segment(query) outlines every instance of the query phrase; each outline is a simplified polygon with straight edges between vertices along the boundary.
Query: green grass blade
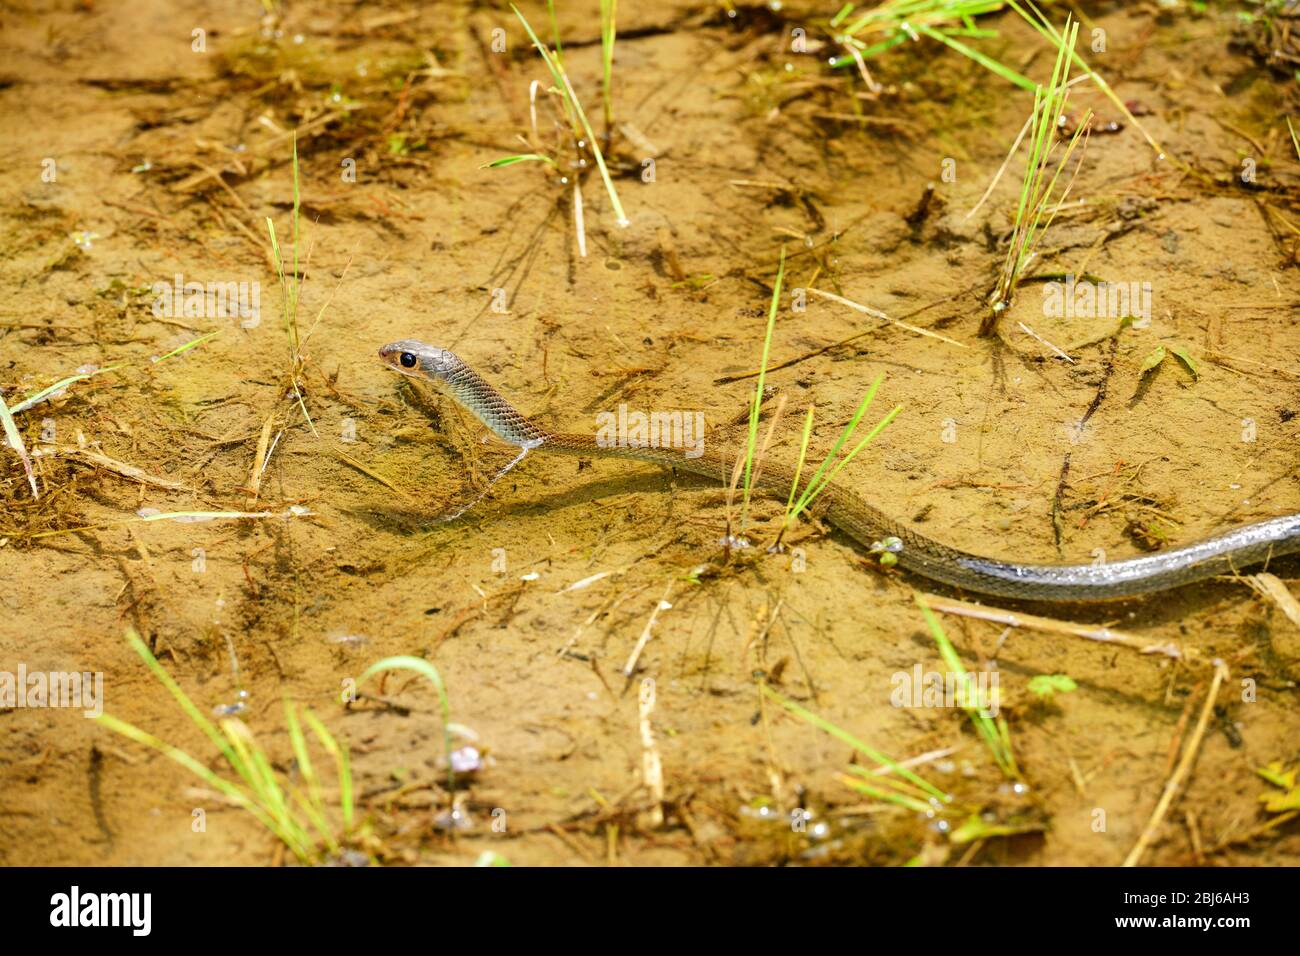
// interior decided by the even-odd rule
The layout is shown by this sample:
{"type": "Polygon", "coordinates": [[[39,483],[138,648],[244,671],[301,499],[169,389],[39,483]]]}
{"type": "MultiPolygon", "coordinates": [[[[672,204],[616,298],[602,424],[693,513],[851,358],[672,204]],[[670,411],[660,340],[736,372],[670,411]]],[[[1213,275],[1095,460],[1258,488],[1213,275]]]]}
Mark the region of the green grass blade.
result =
{"type": "Polygon", "coordinates": [[[983,66],[1009,82],[1030,92],[1035,91],[1035,84],[1025,77],[984,54],[937,30],[920,23],[916,28],[921,33],[939,41],[983,66]]]}
{"type": "Polygon", "coordinates": [[[918,787],[931,796],[945,803],[952,799],[949,795],[914,773],[858,739],[846,731],[780,694],[761,681],[758,686],[762,692],[792,713],[836,739],[848,745],[870,759],[918,787]]]}
{"type": "Polygon", "coordinates": [[[154,364],[159,363],[184,353],[194,348],[221,333],[219,329],[203,335],[168,352],[163,355],[153,359],[154,364]]]}
{"type": "Polygon", "coordinates": [[[831,450],[812,477],[794,510],[795,518],[805,508],[811,499],[807,492],[817,486],[845,443],[851,438],[870,404],[883,379],[883,375],[877,377],[865,394],[853,416],[841,432],[831,450]]]}
{"type": "Polygon", "coordinates": [[[30,458],[10,409],[0,395],[0,424],[3,428],[7,444],[11,447],[20,458],[34,498],[40,498],[30,458]]]}
{"type": "Polygon", "coordinates": [[[28,397],[16,405],[9,408],[9,412],[15,416],[38,404],[67,387],[77,382],[83,381],[105,373],[115,371],[123,366],[115,365],[85,373],[68,376],[28,397]]]}
{"type": "Polygon", "coordinates": [[[452,742],[449,697],[439,671],[432,663],[422,658],[410,656],[394,656],[382,659],[370,665],[359,678],[358,685],[362,684],[371,677],[385,670],[406,670],[423,676],[434,686],[439,698],[443,723],[445,752],[448,766],[448,792],[449,800],[454,790],[454,770],[451,764],[452,742]]]}
{"type": "Polygon", "coordinates": [[[206,766],[187,753],[132,725],[108,714],[101,714],[93,719],[110,730],[160,753],[185,768],[231,800],[235,805],[248,812],[302,859],[304,863],[309,861],[292,843],[292,835],[282,831],[275,820],[242,789],[215,774],[206,766]]]}
{"type": "Polygon", "coordinates": [[[263,750],[256,743],[251,732],[243,722],[229,717],[221,722],[221,727],[232,748],[250,769],[249,785],[257,801],[276,822],[280,831],[288,835],[288,843],[299,856],[309,856],[311,845],[304,829],[294,820],[286,800],[263,750]]]}
{"type": "Polygon", "coordinates": [[[299,255],[300,245],[300,209],[301,205],[299,167],[296,128],[292,138],[293,209],[292,213],[293,245],[292,307],[289,313],[289,334],[295,360],[298,355],[300,346],[297,323],[297,317],[300,289],[299,255]]]}
{"type": "Polygon", "coordinates": [[[984,740],[995,762],[1005,775],[1014,779],[1020,779],[1020,773],[1011,748],[1008,729],[1004,721],[999,721],[981,712],[978,707],[971,705],[974,682],[934,613],[920,593],[914,595],[945,664],[958,679],[965,690],[964,709],[980,737],[984,740]]]}
{"type": "Polygon", "coordinates": [[[801,439],[800,451],[790,492],[787,500],[786,511],[785,527],[790,527],[793,523],[795,516],[792,512],[793,503],[799,486],[799,482],[805,462],[810,440],[814,416],[814,406],[810,405],[805,421],[801,439]]]}
{"type": "Polygon", "coordinates": [[[345,833],[352,831],[354,814],[353,782],[350,767],[350,756],[346,745],[341,745],[325,726],[310,710],[304,709],[302,717],[315,734],[322,746],[335,760],[340,794],[340,803],[345,833]]]}
{"type": "Polygon", "coordinates": [[[188,717],[222,753],[235,771],[251,784],[254,778],[251,770],[231,747],[224,735],[208,720],[157,660],[134,629],[128,629],[126,637],[128,643],[142,659],[148,668],[177,702],[188,717]]]}
{"type": "Polygon", "coordinates": [[[558,63],[562,63],[562,49],[558,24],[554,3],[554,0],[547,0],[547,6],[548,14],[552,29],[552,33],[555,46],[555,57],[558,63]]]}
{"type": "Polygon", "coordinates": [[[596,161],[598,169],[607,191],[619,226],[627,226],[629,221],[624,211],[591,126],[562,65],[541,42],[526,19],[512,2],[511,8],[523,25],[531,40],[545,61],[558,89],[570,107],[580,129],[575,130],[575,135],[583,133],[596,161]]]}
{"type": "Polygon", "coordinates": [[[749,418],[743,484],[743,500],[740,526],[742,535],[746,524],[748,504],[751,492],[753,461],[757,443],[757,434],[771,344],[776,316],[778,309],[785,268],[785,248],[781,248],[778,270],[771,298],[759,372],[749,418]]]}
{"type": "Polygon", "coordinates": [[[529,154],[519,154],[505,157],[483,164],[478,168],[502,168],[522,162],[534,161],[546,163],[558,169],[558,164],[551,157],[540,154],[531,153],[529,154]]]}
{"type": "MultiPolygon", "coordinates": [[[[1094,83],[1131,124],[1140,131],[1148,143],[1157,153],[1159,158],[1163,158],[1166,152],[1160,144],[1138,120],[1101,75],[1091,68],[1083,57],[1071,48],[1071,59],[1094,83]]],[[[1019,0],[1007,0],[1007,4],[1039,33],[1059,48],[1064,42],[1060,33],[1042,11],[1031,2],[1022,4],[1019,0]]]]}
{"type": "Polygon", "coordinates": [[[320,782],[313,766],[295,706],[287,698],[284,703],[287,730],[299,770],[306,788],[306,797],[293,793],[304,811],[332,853],[338,851],[338,844],[326,819],[326,812],[320,782]]]}
{"type": "Polygon", "coordinates": [[[613,125],[612,92],[612,74],[614,47],[616,40],[616,16],[617,0],[600,0],[602,47],[602,95],[604,103],[604,116],[606,141],[608,141],[613,125]]]}

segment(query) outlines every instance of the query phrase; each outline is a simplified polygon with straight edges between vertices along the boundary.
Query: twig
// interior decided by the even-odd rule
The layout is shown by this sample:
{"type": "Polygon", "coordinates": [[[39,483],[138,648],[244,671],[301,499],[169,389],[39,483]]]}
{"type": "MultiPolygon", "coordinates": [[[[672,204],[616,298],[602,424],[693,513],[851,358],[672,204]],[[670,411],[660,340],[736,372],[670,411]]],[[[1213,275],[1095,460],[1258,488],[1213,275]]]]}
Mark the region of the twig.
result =
{"type": "Polygon", "coordinates": [[[1173,642],[1148,644],[1135,636],[1103,626],[1085,625],[946,598],[926,593],[923,599],[936,611],[994,622],[1016,627],[1075,636],[1103,643],[1125,646],[1144,654],[1159,654],[1175,659],[1191,658],[1173,642]]]}
{"type": "Polygon", "coordinates": [[[334,453],[337,459],[392,491],[400,497],[406,504],[412,504],[416,501],[408,494],[381,475],[347,454],[336,449],[334,453]]]}
{"type": "Polygon", "coordinates": [[[87,449],[67,446],[40,447],[34,451],[34,457],[53,455],[72,457],[78,457],[130,479],[142,483],[169,490],[186,490],[187,486],[180,482],[153,476],[134,466],[124,463],[87,449]]]}
{"type": "Polygon", "coordinates": [[[622,671],[625,677],[630,679],[634,673],[641,654],[652,635],[652,630],[660,611],[671,608],[671,604],[667,600],[672,588],[671,580],[666,587],[662,598],[658,601],[622,671]]]}
{"type": "Polygon", "coordinates": [[[642,748],[642,769],[643,781],[654,804],[649,814],[651,826],[658,828],[664,824],[663,802],[665,797],[662,764],[651,721],[655,705],[656,685],[654,680],[647,678],[641,684],[639,697],[639,726],[642,748]]]}
{"type": "Polygon", "coordinates": [[[959,347],[968,348],[965,344],[941,334],[896,320],[891,318],[883,312],[834,294],[813,288],[807,288],[807,292],[817,296],[849,307],[855,310],[882,320],[889,324],[923,336],[932,337],[959,347]]]}
{"type": "Polygon", "coordinates": [[[1168,780],[1158,803],[1141,835],[1122,865],[1127,868],[1136,866],[1152,839],[1196,757],[1220,687],[1228,675],[1227,665],[1217,660],[1215,673],[1197,724],[1185,748],[1178,766],[1168,780]]]}
{"type": "Polygon", "coordinates": [[[1257,592],[1271,599],[1296,626],[1300,628],[1300,603],[1281,580],[1271,573],[1262,572],[1244,577],[1245,581],[1257,592]]]}
{"type": "Polygon", "coordinates": [[[1067,353],[1035,332],[1023,322],[1018,322],[1019,327],[1028,335],[1049,349],[1059,357],[1064,359],[1074,365],[1076,361],[1067,353]]]}

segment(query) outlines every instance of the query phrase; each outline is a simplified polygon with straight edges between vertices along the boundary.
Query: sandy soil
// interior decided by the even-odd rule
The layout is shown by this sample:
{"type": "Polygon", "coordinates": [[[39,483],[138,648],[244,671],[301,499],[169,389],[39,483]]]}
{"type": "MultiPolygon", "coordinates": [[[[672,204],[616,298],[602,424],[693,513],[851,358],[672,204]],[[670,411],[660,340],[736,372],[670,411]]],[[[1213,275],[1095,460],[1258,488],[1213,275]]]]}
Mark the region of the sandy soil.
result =
{"type": "MultiPolygon", "coordinates": [[[[1031,98],[967,60],[923,43],[871,62],[880,91],[789,46],[793,26],[824,38],[827,9],[737,10],[692,3],[621,4],[615,69],[616,183],[632,225],[620,229],[596,176],[583,176],[587,256],[578,253],[568,192],[538,163],[482,168],[520,149],[542,64],[506,5],[287,3],[267,39],[256,3],[12,3],[0,11],[0,134],[9,173],[0,183],[0,389],[9,405],[84,366],[117,366],[16,417],[27,446],[38,450],[35,500],[15,454],[0,460],[0,670],[103,672],[106,710],[223,768],[214,751],[123,640],[134,627],[205,713],[248,692],[243,717],[287,775],[295,772],[281,700],[308,705],[351,749],[364,831],[352,843],[378,862],[467,863],[491,849],[516,864],[1119,864],[1136,842],[1206,703],[1216,658],[1228,668],[1187,781],[1142,862],[1289,865],[1300,850],[1295,820],[1270,828],[1257,767],[1300,760],[1300,628],[1245,581],[1218,581],[1116,606],[1022,609],[1181,646],[1189,660],[945,614],[944,627],[972,669],[996,659],[1020,782],[1001,774],[960,710],[891,706],[893,674],[944,669],[913,592],[971,598],[880,567],[845,537],[805,522],[786,554],[725,553],[726,494],[702,481],[644,466],[531,455],[457,522],[437,520],[473,498],[512,456],[451,402],[384,369],[377,346],[411,336],[455,350],[529,414],[560,430],[592,433],[603,410],[703,411],[711,440],[739,447],[774,276],[784,244],[788,289],[821,288],[952,340],[919,335],[816,296],[777,317],[767,408],[789,399],[770,455],[794,461],[804,409],[816,405],[815,455],[825,454],[871,380],[885,373],[870,421],[898,403],[903,412],[838,479],[926,533],[973,552],[1026,560],[1090,560],[1194,538],[1231,523],[1300,510],[1297,232],[1300,174],[1281,114],[1296,111],[1294,85],[1237,44],[1232,8],[1158,16],[1153,5],[1087,4],[1084,28],[1110,37],[1096,63],[1167,154],[1162,160],[1134,125],[1091,136],[1074,191],[1032,269],[1151,284],[1151,323],[1110,337],[1114,320],[1044,316],[1042,284],[1024,283],[997,339],[976,336],[1015,207],[1014,171],[969,218],[1029,112],[1031,98]],[[1020,832],[957,844],[935,819],[868,799],[844,783],[854,751],[763,699],[758,679],[897,759],[931,755],[918,769],[985,822],[1020,832]],[[339,692],[375,659],[396,654],[428,657],[445,677],[454,722],[472,731],[489,762],[456,792],[465,828],[447,829],[442,722],[427,684],[396,674],[346,708],[339,692]],[[295,377],[264,219],[291,242],[294,127],[301,162],[304,363],[295,377]],[[151,284],[258,281],[261,319],[153,314],[151,284]],[[643,779],[642,685],[654,681],[653,734],[665,786],[662,825],[643,779]],[[141,509],[271,512],[244,520],[132,522],[141,509]],[[1039,674],[1069,674],[1078,689],[1044,705],[1027,688],[1039,674]],[[633,679],[621,672],[661,601],[633,679]],[[210,331],[218,334],[178,356],[152,361],[210,331]],[[797,806],[825,827],[791,828],[797,806]],[[1168,356],[1152,373],[1140,367],[1159,345],[1168,356]]],[[[286,857],[265,829],[174,763],[66,709],[0,709],[0,863],[264,865],[286,857]]],[[[598,124],[600,43],[596,2],[560,4],[566,64],[598,124]]],[[[1010,14],[982,48],[1034,78],[1050,72],[1051,51],[1010,14]]],[[[752,537],[770,541],[782,504],[755,502],[752,537]]],[[[1082,85],[1073,103],[1121,121],[1114,104],[1082,85]]],[[[1295,592],[1296,561],[1269,568],[1295,592]]]]}

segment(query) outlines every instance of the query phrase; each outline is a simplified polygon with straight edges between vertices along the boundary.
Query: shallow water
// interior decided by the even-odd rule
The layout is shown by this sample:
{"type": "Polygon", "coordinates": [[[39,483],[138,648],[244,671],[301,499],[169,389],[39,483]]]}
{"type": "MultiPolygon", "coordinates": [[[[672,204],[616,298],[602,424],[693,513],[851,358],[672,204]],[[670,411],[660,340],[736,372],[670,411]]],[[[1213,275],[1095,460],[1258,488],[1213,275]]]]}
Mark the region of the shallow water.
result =
{"type": "MultiPolygon", "coordinates": [[[[1267,820],[1257,767],[1296,759],[1298,626],[1243,581],[1218,581],[1123,605],[1019,609],[1182,647],[1189,660],[946,614],[942,623],[970,670],[997,674],[1021,782],[1002,775],[958,708],[894,705],[898,674],[947,672],[914,599],[915,590],[961,596],[885,568],[844,538],[807,521],[769,555],[785,502],[754,500],[741,553],[719,546],[741,514],[721,488],[648,466],[530,454],[457,522],[438,520],[471,500],[514,455],[447,399],[384,368],[377,347],[409,336],[454,350],[522,409],[552,429],[589,434],[628,413],[703,415],[707,441],[741,449],[771,292],[781,248],[788,257],[765,408],[787,401],[768,456],[794,462],[806,408],[817,409],[810,460],[821,461],[874,378],[886,375],[866,420],[903,411],[836,479],[925,533],[975,553],[1024,561],[1089,561],[1194,538],[1230,524],[1300,510],[1295,464],[1300,375],[1295,232],[1299,176],[1281,114],[1294,94],[1230,41],[1230,15],[1164,17],[1089,4],[1112,46],[1094,60],[1168,154],[1162,161],[1135,126],[1091,137],[1073,190],[1030,270],[1132,283],[1143,321],[1111,338],[1117,314],[1056,314],[1051,283],[1023,283],[996,339],[978,337],[1016,200],[1015,166],[970,217],[1030,110],[1030,98],[969,62],[924,46],[871,62],[880,93],[789,48],[790,28],[814,18],[678,4],[621,7],[615,73],[617,187],[631,224],[620,229],[596,175],[581,178],[587,255],[577,249],[570,194],[537,163],[481,168],[519,150],[541,64],[507,14],[479,6],[293,5],[273,45],[241,4],[217,4],[204,53],[139,38],[177,16],[162,1],[5,16],[1,125],[19,171],[0,182],[4,240],[1,388],[9,405],[84,366],[120,365],[17,417],[29,448],[84,448],[145,476],[71,452],[36,459],[37,502],[14,454],[3,459],[0,670],[103,672],[106,711],[205,756],[207,744],[121,639],[134,626],[204,710],[248,698],[242,718],[288,770],[281,697],[309,705],[351,749],[371,855],[385,862],[471,862],[487,849],[520,864],[786,862],[1118,864],[1133,847],[1204,704],[1216,658],[1230,669],[1192,774],[1143,862],[1293,863],[1300,841],[1294,826],[1236,843],[1267,820]],[[852,749],[764,701],[755,677],[896,759],[930,755],[917,769],[978,817],[1024,832],[961,845],[926,815],[879,804],[845,785],[852,749]],[[339,690],[381,656],[429,657],[486,763],[461,790],[464,827],[447,836],[437,699],[407,674],[388,677],[375,699],[341,707],[339,690]],[[265,217],[291,247],[293,125],[300,126],[303,367],[293,393],[279,282],[268,264],[265,217]],[[155,314],[152,284],[259,282],[258,316],[155,314]],[[645,680],[655,682],[649,725],[662,770],[665,824],[643,779],[645,680]],[[270,513],[240,520],[130,522],[141,510],[270,513]],[[1028,689],[1033,677],[1060,673],[1078,685],[1045,704],[1028,689]],[[800,289],[822,289],[942,337],[901,328],[800,289]],[[151,361],[212,331],[220,334],[176,356],[151,361]]],[[[282,858],[271,837],[176,766],[67,709],[0,710],[0,862],[83,864],[265,863],[282,858]]],[[[598,5],[561,5],[567,68],[600,129],[598,5]]],[[[1039,79],[1051,57],[1015,17],[997,17],[988,50],[1039,79]]],[[[1073,103],[1116,121],[1114,104],[1081,85],[1073,103]]],[[[1295,560],[1269,569],[1294,590],[1295,560]]]]}

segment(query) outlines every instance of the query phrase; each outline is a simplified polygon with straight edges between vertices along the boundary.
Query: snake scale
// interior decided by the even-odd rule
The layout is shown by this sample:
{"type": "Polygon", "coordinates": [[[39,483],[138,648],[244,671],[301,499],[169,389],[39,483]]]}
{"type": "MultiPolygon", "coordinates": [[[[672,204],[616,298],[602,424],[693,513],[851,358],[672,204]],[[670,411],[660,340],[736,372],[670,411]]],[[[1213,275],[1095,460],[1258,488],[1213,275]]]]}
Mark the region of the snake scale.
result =
{"type": "MultiPolygon", "coordinates": [[[[849,490],[832,482],[817,498],[821,516],[866,548],[879,550],[881,540],[898,539],[890,544],[900,566],[923,577],[961,589],[999,597],[1052,602],[1087,602],[1140,596],[1241,570],[1278,556],[1300,552],[1300,514],[1285,515],[1242,525],[1175,548],[1110,562],[1091,564],[1024,564],[974,555],[938,542],[886,515],[849,490]]],[[[532,449],[588,457],[631,459],[680,469],[726,483],[733,469],[722,455],[712,449],[690,458],[679,449],[600,444],[593,436],[549,432],[526,417],[453,353],[415,340],[400,340],[378,350],[382,360],[397,371],[432,382],[470,412],[501,440],[520,449],[520,457],[532,449]]],[[[784,500],[796,478],[792,470],[775,462],[765,462],[755,486],[784,500]]]]}

